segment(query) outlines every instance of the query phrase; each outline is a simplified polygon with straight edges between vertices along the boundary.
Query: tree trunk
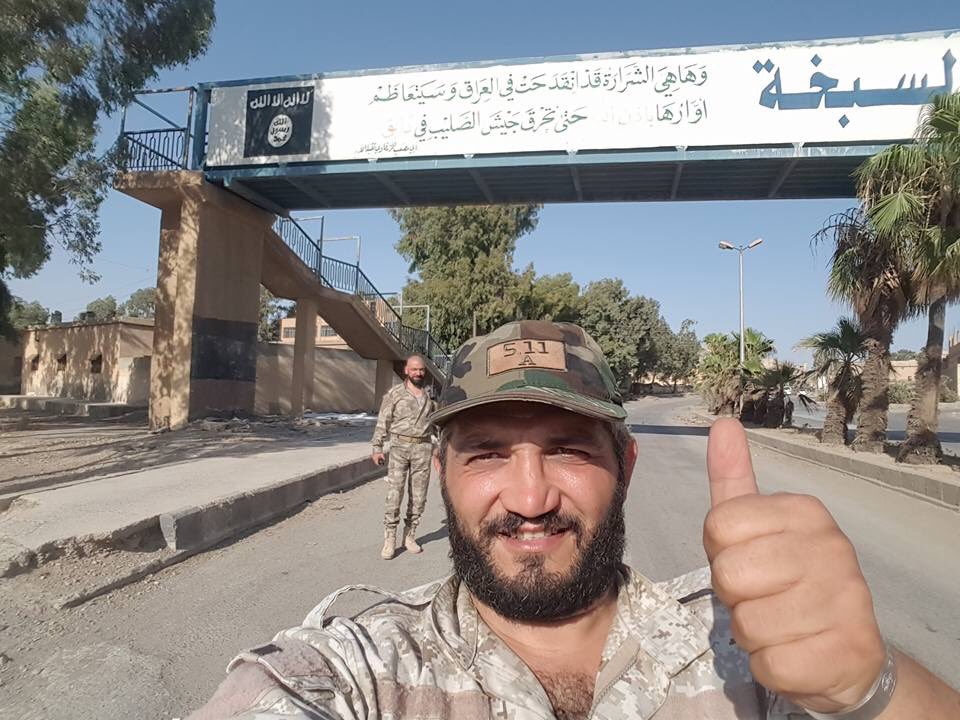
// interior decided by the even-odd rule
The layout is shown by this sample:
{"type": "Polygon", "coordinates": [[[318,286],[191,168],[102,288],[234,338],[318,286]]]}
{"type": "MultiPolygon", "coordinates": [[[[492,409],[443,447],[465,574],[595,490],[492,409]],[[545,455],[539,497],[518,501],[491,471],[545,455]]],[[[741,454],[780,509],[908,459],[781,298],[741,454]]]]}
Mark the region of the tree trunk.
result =
{"type": "Polygon", "coordinates": [[[827,411],[821,435],[821,443],[828,445],[845,445],[847,441],[847,425],[846,420],[848,412],[841,399],[838,391],[831,387],[827,405],[827,411]]]}
{"type": "Polygon", "coordinates": [[[942,373],[942,355],[944,334],[946,301],[942,299],[931,304],[928,314],[928,334],[924,352],[920,359],[915,379],[915,398],[908,413],[906,438],[899,451],[896,461],[912,464],[938,464],[942,457],[942,448],[937,434],[940,381],[942,373]]]}
{"type": "Polygon", "coordinates": [[[766,412],[763,423],[764,427],[771,428],[778,428],[783,424],[784,410],[784,396],[778,393],[766,403],[766,412]]]}
{"type": "Polygon", "coordinates": [[[882,328],[870,333],[864,344],[866,356],[861,377],[863,390],[858,410],[856,435],[851,446],[854,451],[882,453],[884,449],[888,419],[888,393],[890,368],[889,349],[892,338],[892,330],[882,328]]]}

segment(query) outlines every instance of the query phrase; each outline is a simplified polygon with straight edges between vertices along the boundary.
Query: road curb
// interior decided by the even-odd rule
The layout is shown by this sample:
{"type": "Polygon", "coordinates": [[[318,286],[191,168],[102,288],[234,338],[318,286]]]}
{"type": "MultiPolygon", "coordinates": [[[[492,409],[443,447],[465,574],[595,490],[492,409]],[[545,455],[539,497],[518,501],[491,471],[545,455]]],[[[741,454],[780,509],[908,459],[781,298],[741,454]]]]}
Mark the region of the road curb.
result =
{"type": "Polygon", "coordinates": [[[159,562],[163,564],[150,569],[154,563],[147,563],[110,582],[114,586],[104,590],[99,586],[80,593],[93,597],[126,584],[212,546],[289,514],[298,507],[329,493],[346,490],[385,474],[387,467],[374,465],[368,456],[279,481],[259,489],[234,494],[200,506],[189,506],[176,511],[145,518],[125,527],[103,534],[63,538],[36,548],[27,548],[10,541],[0,547],[0,579],[37,569],[47,561],[61,556],[74,545],[113,546],[121,547],[138,537],[156,538],[177,554],[159,562]]]}
{"type": "Polygon", "coordinates": [[[246,530],[287,514],[296,507],[331,492],[345,490],[385,474],[387,468],[375,465],[368,457],[324,468],[319,471],[280,481],[259,489],[236,494],[205,505],[187,507],[180,510],[159,515],[160,528],[169,549],[180,551],[205,547],[220,542],[246,530]]]}
{"type": "Polygon", "coordinates": [[[301,505],[331,493],[344,491],[385,474],[386,466],[375,466],[369,458],[362,458],[282,481],[258,490],[242,493],[202,506],[189,507],[172,513],[164,513],[155,519],[159,524],[170,548],[176,551],[172,555],[142,564],[121,575],[61,598],[54,604],[57,609],[72,608],[131,584],[207,550],[242,533],[255,530],[289,514],[301,505]]]}
{"type": "MultiPolygon", "coordinates": [[[[904,469],[884,467],[856,457],[834,453],[821,448],[795,442],[787,438],[772,437],[749,428],[744,428],[751,443],[782,454],[829,468],[947,509],[960,513],[960,485],[904,469]]],[[[698,414],[699,418],[711,424],[715,418],[698,414]]]]}

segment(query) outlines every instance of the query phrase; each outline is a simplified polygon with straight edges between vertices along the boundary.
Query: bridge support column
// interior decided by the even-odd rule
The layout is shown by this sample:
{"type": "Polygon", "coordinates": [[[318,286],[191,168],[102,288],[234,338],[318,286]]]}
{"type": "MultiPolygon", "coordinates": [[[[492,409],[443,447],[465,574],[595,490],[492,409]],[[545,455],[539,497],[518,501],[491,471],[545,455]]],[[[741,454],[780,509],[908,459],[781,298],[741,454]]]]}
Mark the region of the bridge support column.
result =
{"type": "Polygon", "coordinates": [[[314,298],[302,298],[297,300],[296,309],[296,323],[291,392],[291,413],[296,416],[301,416],[306,408],[313,408],[314,367],[318,311],[318,300],[314,298]]]}
{"type": "Polygon", "coordinates": [[[151,429],[177,429],[191,420],[212,413],[253,412],[256,374],[258,307],[264,235],[272,224],[273,216],[204,181],[201,173],[184,171],[123,174],[117,179],[116,188],[162,210],[151,378],[149,419],[151,429]]]}
{"type": "Polygon", "coordinates": [[[379,411],[383,398],[392,386],[395,375],[393,360],[380,358],[377,361],[374,398],[375,406],[375,411],[379,411]]]}

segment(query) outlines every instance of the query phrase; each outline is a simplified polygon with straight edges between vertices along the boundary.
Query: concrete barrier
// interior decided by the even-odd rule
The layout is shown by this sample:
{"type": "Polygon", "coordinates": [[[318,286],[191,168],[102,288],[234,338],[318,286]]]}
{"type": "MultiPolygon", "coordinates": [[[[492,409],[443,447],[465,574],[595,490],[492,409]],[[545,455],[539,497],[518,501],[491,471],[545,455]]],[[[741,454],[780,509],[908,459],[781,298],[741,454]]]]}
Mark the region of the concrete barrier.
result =
{"type": "Polygon", "coordinates": [[[792,441],[786,438],[778,438],[747,428],[746,433],[753,444],[852,475],[900,492],[960,512],[960,483],[943,480],[900,468],[886,467],[857,457],[851,452],[841,454],[817,447],[792,441]]]}
{"type": "Polygon", "coordinates": [[[269,486],[223,498],[207,505],[190,507],[159,515],[160,528],[168,547],[175,550],[189,550],[208,547],[288,513],[300,506],[331,492],[345,490],[386,474],[386,466],[375,466],[369,458],[365,458],[325,468],[319,471],[284,480],[269,486]]]}
{"type": "MultiPolygon", "coordinates": [[[[889,467],[858,456],[848,449],[836,451],[796,441],[786,436],[776,437],[749,427],[744,427],[751,444],[842,472],[873,483],[952,510],[960,512],[960,480],[934,478],[924,474],[899,467],[889,467]]],[[[698,418],[711,425],[716,418],[701,413],[694,413],[698,418]]]]}

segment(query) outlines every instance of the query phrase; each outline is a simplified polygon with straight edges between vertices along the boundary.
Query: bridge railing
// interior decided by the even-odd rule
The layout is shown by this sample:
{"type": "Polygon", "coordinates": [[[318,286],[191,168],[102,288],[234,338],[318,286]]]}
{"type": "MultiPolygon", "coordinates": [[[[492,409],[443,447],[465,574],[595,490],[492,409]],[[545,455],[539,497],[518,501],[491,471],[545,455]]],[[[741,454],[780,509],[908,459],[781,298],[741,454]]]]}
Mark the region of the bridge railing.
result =
{"type": "Polygon", "coordinates": [[[125,171],[152,171],[185,169],[184,154],[188,147],[188,134],[185,128],[178,129],[161,129],[131,132],[125,132],[121,135],[118,146],[119,154],[119,166],[125,171]]]}
{"type": "Polygon", "coordinates": [[[424,330],[410,327],[403,324],[401,315],[357,265],[323,255],[321,248],[293,218],[277,218],[273,226],[276,233],[293,252],[311,269],[324,285],[333,289],[358,296],[371,314],[400,345],[407,353],[420,353],[430,360],[444,373],[448,371],[450,356],[431,334],[424,330]]]}
{"type": "Polygon", "coordinates": [[[117,162],[120,169],[128,171],[154,171],[188,169],[189,165],[191,134],[190,127],[196,90],[191,87],[184,87],[140,92],[124,110],[121,119],[120,135],[117,145],[117,162]],[[170,94],[185,93],[187,97],[186,123],[181,125],[141,100],[140,96],[170,94]],[[162,127],[137,130],[127,129],[128,111],[136,105],[164,123],[162,127]]]}

